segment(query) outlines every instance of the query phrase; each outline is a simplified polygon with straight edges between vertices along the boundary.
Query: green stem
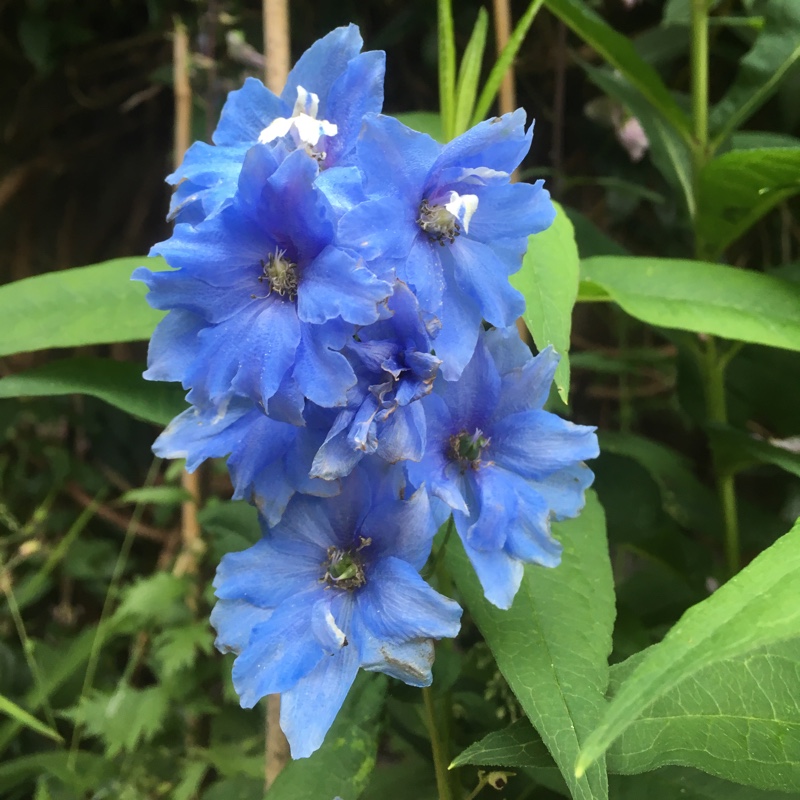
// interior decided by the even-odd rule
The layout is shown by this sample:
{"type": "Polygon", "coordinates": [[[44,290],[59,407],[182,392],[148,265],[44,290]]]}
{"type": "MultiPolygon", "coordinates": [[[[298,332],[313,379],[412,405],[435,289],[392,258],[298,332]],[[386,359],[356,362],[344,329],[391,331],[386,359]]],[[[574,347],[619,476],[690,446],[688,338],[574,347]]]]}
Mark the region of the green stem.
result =
{"type": "Polygon", "coordinates": [[[448,763],[446,743],[438,725],[432,689],[425,686],[422,690],[425,710],[426,726],[430,735],[439,800],[453,800],[448,769],[448,763]]]}
{"type": "Polygon", "coordinates": [[[695,199],[697,201],[699,177],[708,157],[708,96],[709,74],[708,45],[708,0],[691,0],[691,69],[692,73],[691,90],[691,99],[693,123],[693,170],[695,199]]]}

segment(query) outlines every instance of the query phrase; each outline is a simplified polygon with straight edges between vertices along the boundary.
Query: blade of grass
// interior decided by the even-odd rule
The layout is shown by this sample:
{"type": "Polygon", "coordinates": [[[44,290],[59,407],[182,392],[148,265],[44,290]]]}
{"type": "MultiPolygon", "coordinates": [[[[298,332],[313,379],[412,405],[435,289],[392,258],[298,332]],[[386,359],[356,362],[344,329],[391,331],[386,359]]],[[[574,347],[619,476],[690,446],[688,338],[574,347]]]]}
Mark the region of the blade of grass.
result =
{"type": "Polygon", "coordinates": [[[446,142],[453,138],[455,110],[456,59],[451,0],[438,0],[438,44],[439,60],[438,64],[439,80],[440,106],[444,136],[446,142]]]}
{"type": "Polygon", "coordinates": [[[475,25],[461,62],[457,84],[454,128],[453,135],[457,136],[466,131],[469,126],[476,99],[483,56],[485,50],[488,27],[488,14],[482,6],[479,10],[475,25]]]}
{"type": "Polygon", "coordinates": [[[5,714],[15,720],[20,724],[29,728],[48,738],[60,743],[63,739],[58,732],[49,727],[30,714],[12,701],[0,694],[0,712],[5,714]]]}

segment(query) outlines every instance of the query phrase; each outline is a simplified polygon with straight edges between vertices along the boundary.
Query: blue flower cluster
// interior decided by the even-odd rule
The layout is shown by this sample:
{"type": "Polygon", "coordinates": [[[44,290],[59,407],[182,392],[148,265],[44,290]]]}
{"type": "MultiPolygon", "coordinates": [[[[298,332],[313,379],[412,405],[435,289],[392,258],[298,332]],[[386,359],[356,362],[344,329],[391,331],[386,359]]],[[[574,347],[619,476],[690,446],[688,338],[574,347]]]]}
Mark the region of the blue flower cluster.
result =
{"type": "Polygon", "coordinates": [[[236,496],[257,505],[264,535],[255,547],[223,557],[215,582],[218,602],[212,615],[219,649],[236,653],[232,680],[245,708],[270,693],[281,694],[281,723],[296,758],[318,749],[359,669],[384,672],[417,687],[430,684],[434,640],[458,634],[461,609],[420,577],[437,529],[450,515],[490,603],[509,608],[527,563],[556,566],[561,554],[549,524],[580,512],[592,474],[582,461],[598,454],[594,429],[571,424],[543,410],[558,359],[551,348],[533,357],[514,327],[525,301],[507,280],[520,266],[529,236],[549,227],[555,212],[543,185],[509,182],[532,142],[523,110],[481,123],[445,146],[381,113],[384,54],[362,51],[359,30],[353,25],[335,30],[312,46],[297,63],[280,98],[252,78],[229,96],[211,146],[197,142],[169,180],[177,185],[170,213],[177,221],[172,237],[152,248],[174,269],[162,273],[139,268],[133,277],[148,284],[150,305],[169,312],[152,336],[146,378],[182,382],[192,406],[169,425],[153,447],[160,456],[185,458],[190,471],[209,457],[227,457],[236,496]]]}

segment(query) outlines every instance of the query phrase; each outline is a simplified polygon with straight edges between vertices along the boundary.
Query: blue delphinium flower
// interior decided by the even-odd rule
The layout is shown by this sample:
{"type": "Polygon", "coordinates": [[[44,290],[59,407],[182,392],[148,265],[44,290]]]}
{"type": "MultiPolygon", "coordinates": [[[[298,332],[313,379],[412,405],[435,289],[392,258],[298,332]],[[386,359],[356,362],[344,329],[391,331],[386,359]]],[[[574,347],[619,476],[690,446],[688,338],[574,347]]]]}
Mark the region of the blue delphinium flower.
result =
{"type": "Polygon", "coordinates": [[[212,407],[203,410],[192,406],[173,420],[154,443],[153,450],[160,458],[186,458],[186,469],[191,473],[207,459],[229,456],[227,463],[234,489],[233,499],[245,499],[257,507],[269,525],[277,525],[294,492],[325,497],[335,495],[339,490],[339,482],[309,477],[311,464],[329,429],[336,413],[308,404],[303,416],[303,427],[270,419],[252,400],[235,396],[222,412],[212,407]]]}
{"type": "Polygon", "coordinates": [[[425,482],[430,492],[452,508],[455,526],[490,602],[501,608],[509,608],[518,589],[526,562],[552,567],[560,563],[561,545],[552,537],[549,522],[576,516],[584,505],[584,493],[594,477],[582,461],[599,455],[594,427],[576,425],[543,410],[559,358],[550,347],[534,358],[513,330],[482,333],[473,356],[457,382],[437,381],[433,392],[421,401],[427,417],[427,448],[421,462],[407,464],[412,481],[425,482]]]}
{"type": "Polygon", "coordinates": [[[455,602],[436,593],[418,574],[430,551],[433,529],[427,495],[422,488],[406,500],[399,499],[389,483],[359,467],[344,481],[340,495],[327,499],[296,495],[289,504],[280,523],[248,550],[223,556],[214,583],[219,600],[210,618],[217,631],[217,648],[238,653],[233,669],[233,682],[243,707],[251,707],[266,694],[281,693],[281,726],[288,739],[293,757],[307,757],[320,746],[360,668],[383,672],[415,686],[430,685],[434,639],[457,635],[461,610],[455,602]]]}
{"type": "Polygon", "coordinates": [[[329,479],[341,477],[349,473],[364,455],[374,453],[392,464],[405,459],[419,460],[424,452],[426,427],[425,415],[417,400],[429,393],[441,362],[433,353],[430,332],[424,324],[416,298],[404,283],[397,282],[387,304],[391,317],[360,329],[342,352],[347,356],[355,371],[358,381],[348,394],[347,407],[339,413],[314,460],[311,475],[329,479]]]}
{"type": "Polygon", "coordinates": [[[171,238],[154,247],[152,253],[162,255],[175,271],[153,273],[141,267],[133,276],[149,285],[148,301],[156,308],[172,311],[157,327],[150,343],[148,379],[180,380],[189,391],[189,401],[200,407],[223,405],[234,393],[249,397],[273,415],[294,422],[303,410],[303,396],[324,407],[343,406],[356,377],[346,358],[339,353],[356,326],[376,322],[393,287],[377,277],[349,252],[335,245],[333,212],[323,194],[314,185],[319,165],[298,150],[279,163],[268,145],[256,145],[247,154],[232,204],[196,226],[178,224],[171,238]]]}
{"type": "Polygon", "coordinates": [[[369,115],[356,150],[367,199],[347,212],[340,221],[338,234],[340,243],[358,249],[367,260],[389,260],[396,264],[396,276],[413,288],[423,309],[441,319],[441,330],[436,341],[436,352],[443,360],[441,371],[447,380],[456,379],[472,355],[482,319],[498,327],[511,326],[524,310],[523,296],[509,285],[509,276],[520,269],[529,236],[548,228],[555,216],[554,208],[540,180],[536,184],[510,183],[510,175],[531,147],[532,129],[525,130],[525,112],[521,110],[483,122],[444,146],[389,117],[369,115]]]}
{"type": "Polygon", "coordinates": [[[222,208],[233,196],[245,154],[256,142],[271,143],[285,153],[299,148],[315,159],[322,168],[350,164],[364,114],[380,111],[382,106],[385,55],[382,51],[360,52],[363,43],[357,27],[351,24],[334,30],[309,48],[292,69],[279,98],[255,78],[248,78],[242,88],[229,94],[213,137],[214,146],[198,141],[187,152],[181,165],[167,180],[178,187],[171,201],[170,217],[194,224],[222,208]]]}

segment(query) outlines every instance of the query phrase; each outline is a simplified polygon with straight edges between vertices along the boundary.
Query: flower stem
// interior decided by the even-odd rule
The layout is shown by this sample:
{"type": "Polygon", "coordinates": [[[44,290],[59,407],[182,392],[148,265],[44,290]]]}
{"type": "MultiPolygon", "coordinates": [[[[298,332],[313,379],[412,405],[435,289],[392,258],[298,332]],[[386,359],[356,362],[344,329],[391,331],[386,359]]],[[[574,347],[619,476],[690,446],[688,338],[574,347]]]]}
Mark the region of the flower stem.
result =
{"type": "Polygon", "coordinates": [[[453,800],[448,769],[448,762],[446,741],[438,725],[432,689],[425,686],[422,690],[425,712],[425,722],[430,736],[439,800],[453,800]]]}
{"type": "Polygon", "coordinates": [[[691,100],[693,123],[693,168],[695,200],[697,200],[699,176],[708,159],[708,96],[709,74],[708,45],[708,0],[691,0],[691,100]]]}

